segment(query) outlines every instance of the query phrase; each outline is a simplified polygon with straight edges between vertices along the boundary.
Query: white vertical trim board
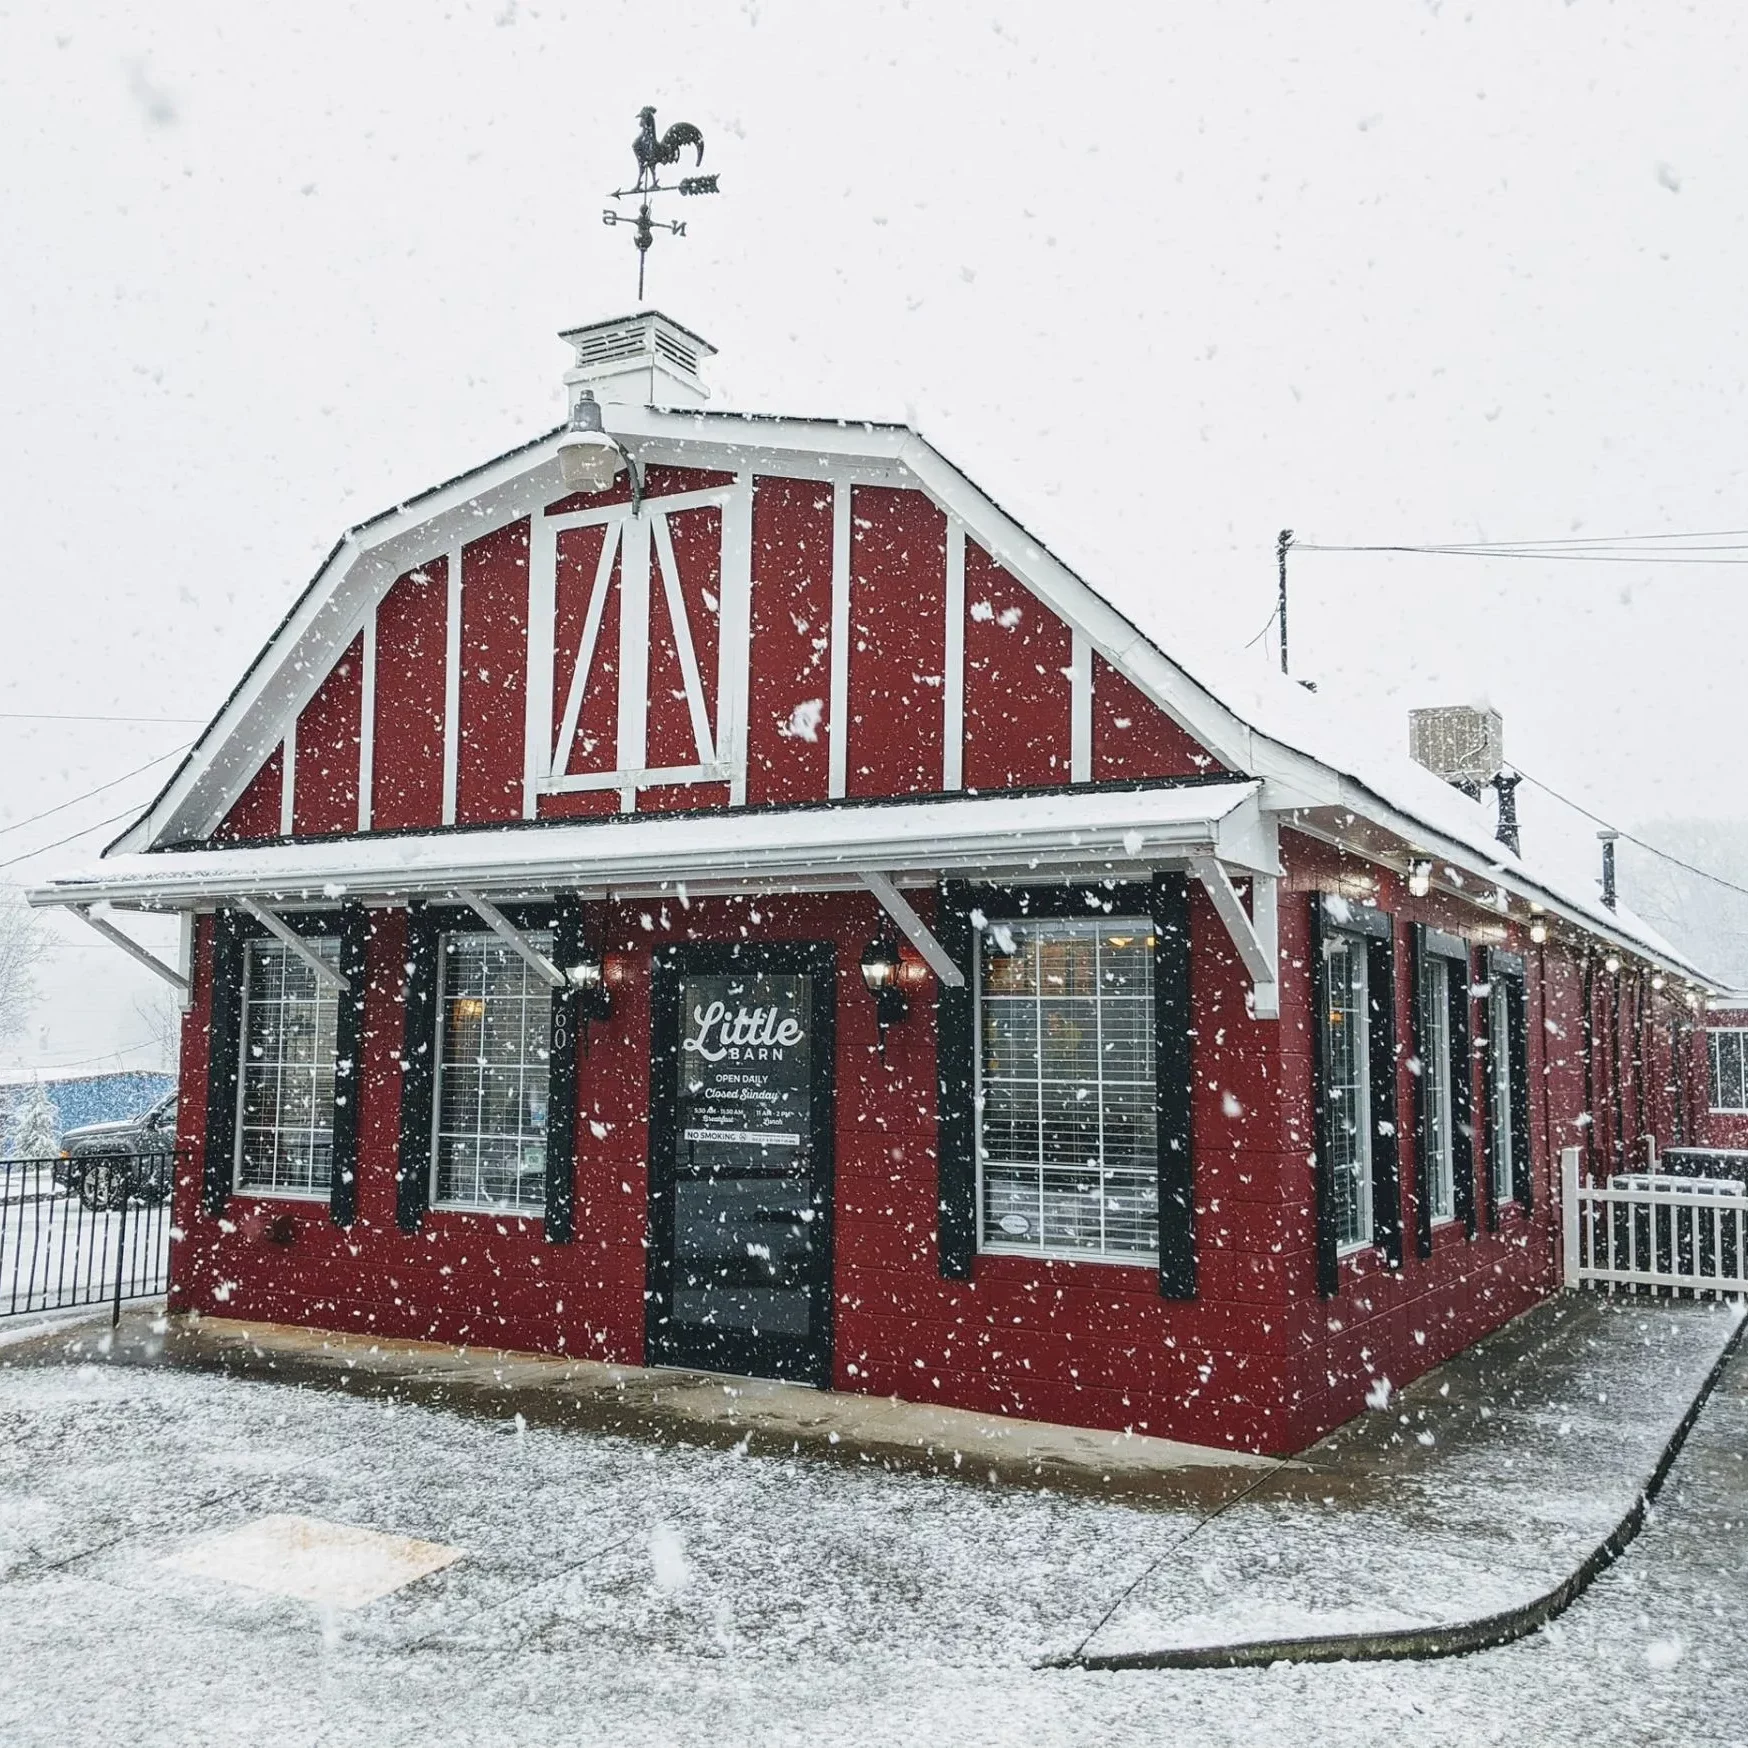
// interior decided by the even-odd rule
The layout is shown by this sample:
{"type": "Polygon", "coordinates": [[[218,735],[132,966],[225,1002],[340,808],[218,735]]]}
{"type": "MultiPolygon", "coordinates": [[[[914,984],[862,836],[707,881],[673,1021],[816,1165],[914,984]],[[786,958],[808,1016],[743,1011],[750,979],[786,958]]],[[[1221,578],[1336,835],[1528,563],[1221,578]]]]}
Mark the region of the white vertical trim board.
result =
{"type": "Polygon", "coordinates": [[[288,724],[283,743],[282,764],[282,790],[280,802],[280,836],[292,837],[294,826],[297,718],[294,714],[288,724]]]}
{"type": "Polygon", "coordinates": [[[363,628],[361,672],[357,827],[361,831],[368,831],[371,826],[373,804],[374,724],[376,701],[377,641],[377,604],[373,602],[363,628]]]}
{"type": "Polygon", "coordinates": [[[957,517],[949,515],[947,522],[945,612],[945,654],[943,684],[943,790],[954,791],[963,787],[963,754],[965,683],[965,526],[957,517]]]}
{"type": "Polygon", "coordinates": [[[680,667],[699,763],[707,765],[715,762],[716,754],[676,558],[667,516],[658,512],[649,518],[661,574],[675,652],[680,667]]]}
{"type": "Polygon", "coordinates": [[[451,825],[456,822],[458,778],[460,685],[462,652],[463,549],[459,544],[446,555],[447,600],[445,669],[442,824],[451,825]]]}
{"type": "Polygon", "coordinates": [[[1080,628],[1072,631],[1071,658],[1071,712],[1070,781],[1076,783],[1090,782],[1092,775],[1093,704],[1092,693],[1092,645],[1080,628]]]}
{"type": "MultiPolygon", "coordinates": [[[[620,569],[617,768],[622,774],[640,770],[646,765],[648,654],[650,624],[650,517],[646,514],[623,522],[620,569]]],[[[628,782],[621,787],[621,811],[632,812],[636,804],[636,787],[628,782]]]]}
{"type": "Polygon", "coordinates": [[[853,486],[845,479],[834,483],[828,721],[828,796],[834,800],[846,794],[849,729],[849,649],[851,589],[851,522],[853,486]]]}
{"type": "Polygon", "coordinates": [[[560,778],[568,771],[588,680],[596,652],[614,565],[620,548],[623,523],[615,522],[606,526],[567,697],[564,715],[552,764],[551,776],[560,778]]]}
{"type": "Polygon", "coordinates": [[[540,505],[531,509],[526,641],[525,739],[523,797],[524,818],[535,818],[541,784],[550,774],[552,751],[551,734],[556,598],[556,536],[540,505]]]}
{"type": "Polygon", "coordinates": [[[753,475],[746,470],[738,474],[735,489],[723,504],[721,527],[719,654],[715,746],[730,768],[730,806],[740,806],[746,802],[751,644],[753,475]]]}

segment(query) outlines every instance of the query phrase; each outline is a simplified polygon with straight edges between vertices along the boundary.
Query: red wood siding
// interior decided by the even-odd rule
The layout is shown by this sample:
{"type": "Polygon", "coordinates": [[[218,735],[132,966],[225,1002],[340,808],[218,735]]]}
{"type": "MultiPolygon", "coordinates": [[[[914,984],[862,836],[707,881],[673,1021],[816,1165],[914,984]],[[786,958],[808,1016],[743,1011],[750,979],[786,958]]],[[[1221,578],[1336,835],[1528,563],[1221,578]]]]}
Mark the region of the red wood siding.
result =
{"type": "MultiPolygon", "coordinates": [[[[601,553],[609,532],[604,526],[561,530],[556,541],[554,680],[550,725],[556,752],[578,659],[601,553]]],[[[618,560],[610,569],[602,616],[590,665],[590,681],[582,699],[573,742],[564,759],[563,774],[576,775],[610,772],[616,767],[619,615],[618,560]]],[[[589,817],[618,811],[618,790],[542,794],[537,803],[538,816],[545,818],[589,817]]]]}
{"type": "Polygon", "coordinates": [[[882,797],[942,791],[943,687],[945,661],[946,517],[926,496],[917,491],[857,486],[852,495],[850,628],[848,674],[850,724],[845,792],[852,797],[882,797]]]}
{"type": "Polygon", "coordinates": [[[283,744],[272,751],[213,833],[216,842],[243,841],[278,837],[282,820],[283,744]]]}
{"type": "Polygon", "coordinates": [[[376,619],[376,665],[373,734],[371,826],[376,830],[439,826],[442,819],[448,595],[448,558],[440,558],[397,579],[378,605],[376,619]]]}
{"type": "Polygon", "coordinates": [[[293,769],[293,829],[296,836],[357,831],[358,825],[359,773],[362,696],[363,642],[361,633],[342,655],[298,718],[293,769]]]}
{"type": "MultiPolygon", "coordinates": [[[[616,767],[620,601],[620,563],[616,557],[610,567],[608,585],[573,741],[561,774],[578,775],[612,772],[616,767]]],[[[585,527],[562,531],[557,540],[555,658],[551,726],[556,746],[574,677],[602,551],[609,532],[605,527],[585,527]]]]}
{"type": "MultiPolygon", "coordinates": [[[[713,739],[717,717],[717,674],[721,587],[721,513],[713,507],[671,514],[666,521],[679,575],[681,602],[698,669],[709,733],[713,739]]],[[[696,765],[701,759],[689,706],[659,546],[652,542],[648,676],[647,764],[651,769],[696,765]]],[[[684,790],[669,790],[666,797],[694,807],[707,804],[684,790]]],[[[652,799],[647,794],[639,799],[643,807],[652,799]]],[[[712,801],[727,801],[724,791],[712,801]]]]}
{"type": "Polygon", "coordinates": [[[829,745],[827,720],[834,494],[829,484],[763,476],[755,481],[753,511],[752,663],[749,693],[747,798],[752,803],[789,803],[825,799],[828,791],[829,745]]]}
{"type": "Polygon", "coordinates": [[[512,522],[463,549],[460,713],[456,823],[474,825],[522,817],[524,760],[529,529],[526,521],[512,522]]]}
{"type": "MultiPolygon", "coordinates": [[[[659,465],[647,467],[644,478],[645,499],[730,486],[734,484],[735,474],[720,471],[659,465]]],[[[552,516],[630,502],[629,478],[622,474],[609,490],[597,494],[575,493],[545,506],[544,514],[552,516]]]]}
{"type": "Polygon", "coordinates": [[[1066,783],[1070,776],[1072,634],[1070,628],[972,540],[965,546],[963,785],[978,790],[1066,783]]]}
{"type": "Polygon", "coordinates": [[[1174,720],[1138,690],[1132,683],[1095,653],[1093,657],[1093,776],[1096,781],[1201,775],[1221,772],[1222,768],[1174,720]]]}

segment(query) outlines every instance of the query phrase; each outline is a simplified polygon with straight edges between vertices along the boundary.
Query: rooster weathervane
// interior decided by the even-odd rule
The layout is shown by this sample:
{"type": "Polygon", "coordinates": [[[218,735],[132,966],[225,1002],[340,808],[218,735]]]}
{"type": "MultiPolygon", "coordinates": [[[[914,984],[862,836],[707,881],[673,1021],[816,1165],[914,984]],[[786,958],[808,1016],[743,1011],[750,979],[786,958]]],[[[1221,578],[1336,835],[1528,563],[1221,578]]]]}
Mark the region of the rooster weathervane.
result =
{"type": "Polygon", "coordinates": [[[640,202],[635,217],[610,208],[603,211],[604,225],[632,224],[638,255],[638,300],[643,300],[645,263],[657,229],[682,238],[686,233],[685,221],[658,221],[651,216],[651,198],[668,192],[690,197],[719,192],[717,175],[689,175],[667,185],[660,181],[661,166],[678,163],[684,149],[696,151],[695,167],[701,166],[704,149],[703,135],[694,124],[677,122],[658,135],[655,123],[656,109],[649,105],[640,110],[640,129],[632,145],[639,170],[632,187],[614,190],[609,197],[615,201],[634,198],[640,202]]]}

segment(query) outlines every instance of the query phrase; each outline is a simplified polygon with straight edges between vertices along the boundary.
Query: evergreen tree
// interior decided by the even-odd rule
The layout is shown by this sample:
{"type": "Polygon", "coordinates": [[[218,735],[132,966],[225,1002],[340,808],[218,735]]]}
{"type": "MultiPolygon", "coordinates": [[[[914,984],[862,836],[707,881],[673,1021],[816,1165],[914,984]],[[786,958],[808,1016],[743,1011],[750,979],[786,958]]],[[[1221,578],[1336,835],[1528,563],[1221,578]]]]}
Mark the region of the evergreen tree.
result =
{"type": "Polygon", "coordinates": [[[59,1153],[61,1122],[59,1110],[39,1080],[34,1080],[9,1112],[9,1157],[20,1160],[49,1158],[59,1153]]]}

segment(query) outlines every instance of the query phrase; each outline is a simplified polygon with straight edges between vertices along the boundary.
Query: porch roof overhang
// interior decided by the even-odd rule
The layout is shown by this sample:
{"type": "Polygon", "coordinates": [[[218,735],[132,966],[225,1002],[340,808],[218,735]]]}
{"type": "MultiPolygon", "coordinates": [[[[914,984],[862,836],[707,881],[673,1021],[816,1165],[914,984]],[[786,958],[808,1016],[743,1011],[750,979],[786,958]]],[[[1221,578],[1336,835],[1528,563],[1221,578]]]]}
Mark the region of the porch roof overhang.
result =
{"type": "Polygon", "coordinates": [[[1260,806],[1260,782],[1237,781],[1035,795],[1004,795],[792,809],[621,817],[401,835],[378,834],[277,845],[193,848],[118,855],[29,890],[33,905],[164,910],[211,909],[244,898],[294,908],[357,900],[387,902],[479,892],[506,899],[567,891],[595,897],[686,889],[697,894],[860,887],[871,868],[904,885],[945,875],[990,879],[1139,878],[1156,868],[1218,862],[1239,876],[1278,874],[1277,833],[1260,806]]]}

